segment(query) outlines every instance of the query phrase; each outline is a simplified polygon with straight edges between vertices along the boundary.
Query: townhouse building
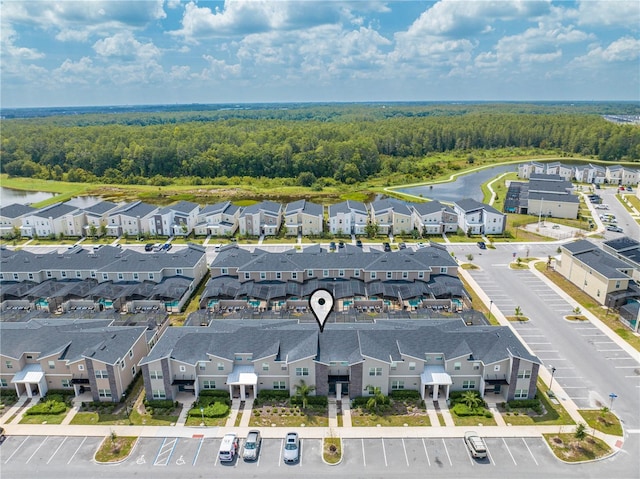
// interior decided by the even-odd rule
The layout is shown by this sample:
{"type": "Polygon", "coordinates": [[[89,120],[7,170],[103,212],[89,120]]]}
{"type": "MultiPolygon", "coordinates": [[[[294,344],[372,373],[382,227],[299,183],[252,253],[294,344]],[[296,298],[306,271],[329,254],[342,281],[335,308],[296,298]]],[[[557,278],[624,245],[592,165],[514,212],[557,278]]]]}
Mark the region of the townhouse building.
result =
{"type": "Polygon", "coordinates": [[[242,208],[232,204],[229,200],[211,205],[206,205],[199,213],[197,219],[197,223],[195,227],[195,234],[203,236],[205,235],[218,236],[231,236],[237,231],[239,224],[239,218],[242,208]]]}
{"type": "Polygon", "coordinates": [[[324,209],[322,205],[316,204],[303,199],[287,204],[285,208],[284,215],[285,234],[289,236],[295,236],[300,235],[304,236],[319,235],[323,232],[324,224],[324,209]]]}
{"type": "Polygon", "coordinates": [[[561,254],[560,259],[556,261],[556,270],[572,283],[595,300],[599,304],[612,308],[618,308],[628,302],[640,299],[640,288],[632,279],[634,267],[630,264],[602,250],[592,243],[586,240],[579,240],[560,246],[561,254]]]}
{"type": "Polygon", "coordinates": [[[102,236],[104,230],[105,234],[107,230],[108,218],[109,214],[117,209],[118,205],[115,203],[107,201],[101,201],[88,207],[83,208],[85,215],[85,224],[83,227],[83,235],[87,237],[92,236],[102,236]]]}
{"type": "Polygon", "coordinates": [[[141,201],[134,202],[125,204],[114,210],[109,213],[107,219],[107,236],[111,236],[118,237],[124,235],[136,236],[150,233],[150,218],[157,212],[159,208],[141,201]]]}
{"type": "Polygon", "coordinates": [[[149,219],[149,234],[156,236],[188,236],[194,229],[197,223],[198,215],[200,208],[198,204],[187,201],[181,201],[177,203],[160,209],[154,212],[149,219]]]}
{"type": "Polygon", "coordinates": [[[372,202],[369,206],[370,221],[378,226],[378,232],[381,234],[388,234],[395,235],[406,234],[412,231],[414,227],[412,219],[412,211],[407,203],[397,200],[389,198],[372,202]]]}
{"type": "Polygon", "coordinates": [[[239,231],[241,235],[260,236],[275,236],[279,231],[282,224],[283,206],[279,203],[268,201],[264,201],[247,207],[240,213],[239,220],[239,231]]]}
{"type": "Polygon", "coordinates": [[[564,179],[558,175],[547,175],[532,175],[527,186],[527,212],[531,215],[560,218],[577,218],[580,202],[578,196],[573,194],[573,186],[571,182],[564,179]]]}
{"type": "Polygon", "coordinates": [[[629,237],[621,237],[606,241],[602,245],[603,251],[614,256],[630,265],[633,269],[631,275],[636,283],[640,283],[640,241],[629,237]]]}
{"type": "Polygon", "coordinates": [[[12,237],[17,232],[19,236],[23,218],[36,211],[36,208],[26,205],[14,203],[12,204],[0,207],[0,237],[6,238],[7,237],[12,237]]]}
{"type": "Polygon", "coordinates": [[[366,234],[366,230],[369,220],[369,213],[365,204],[357,201],[347,200],[348,201],[328,206],[329,228],[330,233],[337,235],[362,235],[366,234]]]}
{"type": "Polygon", "coordinates": [[[450,206],[442,204],[438,201],[432,201],[423,203],[411,203],[413,227],[419,231],[422,235],[427,235],[447,233],[455,233],[458,228],[458,219],[456,213],[450,206]]]}
{"type": "Polygon", "coordinates": [[[619,165],[606,166],[606,172],[605,174],[607,183],[617,185],[628,186],[637,185],[640,180],[640,173],[637,169],[619,165]]]}
{"type": "Polygon", "coordinates": [[[111,326],[109,320],[34,320],[14,323],[0,322],[0,389],[14,388],[19,396],[44,396],[50,390],[73,390],[75,396],[90,394],[92,401],[118,402],[139,371],[138,363],[150,350],[146,337],[147,326],[111,326]]]}
{"type": "Polygon", "coordinates": [[[489,396],[492,401],[533,398],[536,392],[536,384],[540,363],[507,327],[466,326],[460,319],[441,320],[378,320],[373,323],[327,324],[321,334],[316,325],[289,320],[228,320],[214,321],[207,327],[169,328],[151,352],[140,362],[147,399],[175,399],[178,392],[190,392],[197,397],[201,391],[213,389],[229,391],[232,397],[254,398],[260,390],[286,390],[293,394],[301,379],[316,388],[314,394],[351,398],[374,394],[377,387],[385,395],[396,390],[418,390],[424,400],[447,400],[451,391],[475,390],[483,397],[489,396]]]}
{"type": "Polygon", "coordinates": [[[207,272],[206,250],[198,245],[189,245],[173,252],[143,253],[132,250],[106,246],[91,250],[76,246],[60,253],[35,254],[25,250],[13,251],[1,248],[0,289],[0,309],[19,308],[42,309],[51,312],[75,310],[79,308],[86,312],[108,309],[133,312],[139,307],[178,313],[207,272]]]}
{"type": "Polygon", "coordinates": [[[85,222],[83,210],[65,203],[56,203],[34,211],[22,216],[21,236],[26,237],[44,237],[64,235],[65,236],[82,236],[84,226],[85,222]]]}
{"type": "Polygon", "coordinates": [[[503,234],[506,224],[506,215],[489,205],[478,202],[472,199],[465,199],[454,202],[453,208],[458,220],[458,226],[463,232],[473,234],[503,234]]]}

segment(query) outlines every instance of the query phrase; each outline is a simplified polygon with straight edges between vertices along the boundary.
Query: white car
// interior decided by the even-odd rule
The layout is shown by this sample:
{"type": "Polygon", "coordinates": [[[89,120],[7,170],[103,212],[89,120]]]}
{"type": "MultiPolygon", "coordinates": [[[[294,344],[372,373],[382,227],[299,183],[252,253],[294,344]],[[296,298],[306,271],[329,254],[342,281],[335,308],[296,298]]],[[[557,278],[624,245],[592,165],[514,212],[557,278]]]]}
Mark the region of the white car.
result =
{"type": "Polygon", "coordinates": [[[474,431],[469,431],[464,433],[464,441],[471,454],[475,458],[487,458],[487,451],[486,446],[483,439],[474,431]]]}

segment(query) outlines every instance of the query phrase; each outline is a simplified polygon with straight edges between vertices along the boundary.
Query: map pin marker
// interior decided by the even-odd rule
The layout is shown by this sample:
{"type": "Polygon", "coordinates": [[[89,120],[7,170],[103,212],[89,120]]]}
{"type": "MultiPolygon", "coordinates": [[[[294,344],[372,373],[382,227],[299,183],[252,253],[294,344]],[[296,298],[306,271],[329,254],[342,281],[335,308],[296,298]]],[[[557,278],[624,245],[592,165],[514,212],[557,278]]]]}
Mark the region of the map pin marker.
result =
{"type": "Polygon", "coordinates": [[[320,332],[323,332],[324,325],[327,318],[333,309],[334,301],[333,295],[327,289],[317,289],[309,296],[309,305],[320,327],[320,332]]]}

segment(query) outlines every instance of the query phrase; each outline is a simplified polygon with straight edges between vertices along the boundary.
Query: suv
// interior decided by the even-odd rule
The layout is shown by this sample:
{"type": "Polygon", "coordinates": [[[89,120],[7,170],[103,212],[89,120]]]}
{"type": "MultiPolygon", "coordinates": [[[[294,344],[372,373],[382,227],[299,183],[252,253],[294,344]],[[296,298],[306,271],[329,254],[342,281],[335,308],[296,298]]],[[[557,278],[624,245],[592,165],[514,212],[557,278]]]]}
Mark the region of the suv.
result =
{"type": "Polygon", "coordinates": [[[154,245],[153,243],[149,243],[145,245],[145,251],[148,252],[152,251],[154,247],[154,245]]]}
{"type": "Polygon", "coordinates": [[[283,459],[285,463],[296,463],[299,459],[300,446],[298,434],[294,432],[289,432],[286,436],[284,450],[283,455],[283,459]]]}
{"type": "Polygon", "coordinates": [[[475,458],[487,458],[487,453],[486,446],[482,438],[474,431],[469,431],[464,433],[464,441],[471,454],[475,458]]]}
{"type": "Polygon", "coordinates": [[[477,245],[480,249],[485,250],[486,250],[486,246],[485,242],[481,241],[480,241],[476,243],[478,244],[477,245]]]}
{"type": "Polygon", "coordinates": [[[356,239],[356,246],[361,248],[363,247],[363,243],[362,240],[358,239],[357,241],[356,239]]]}
{"type": "Polygon", "coordinates": [[[221,444],[219,448],[219,460],[222,462],[230,462],[234,460],[238,452],[239,445],[239,441],[236,435],[237,434],[229,433],[224,435],[221,444]]]}
{"type": "Polygon", "coordinates": [[[623,231],[623,229],[617,226],[612,225],[608,225],[606,228],[606,230],[614,232],[622,233],[623,231]]]}
{"type": "Polygon", "coordinates": [[[391,248],[390,243],[386,242],[383,243],[383,248],[385,252],[390,252],[391,250],[391,248]]]}
{"type": "Polygon", "coordinates": [[[336,243],[333,241],[331,241],[329,247],[329,251],[334,252],[336,251],[336,243]]]}
{"type": "Polygon", "coordinates": [[[258,459],[258,457],[261,445],[261,436],[259,430],[251,430],[248,434],[244,444],[243,453],[243,459],[246,461],[254,461],[258,459]]]}

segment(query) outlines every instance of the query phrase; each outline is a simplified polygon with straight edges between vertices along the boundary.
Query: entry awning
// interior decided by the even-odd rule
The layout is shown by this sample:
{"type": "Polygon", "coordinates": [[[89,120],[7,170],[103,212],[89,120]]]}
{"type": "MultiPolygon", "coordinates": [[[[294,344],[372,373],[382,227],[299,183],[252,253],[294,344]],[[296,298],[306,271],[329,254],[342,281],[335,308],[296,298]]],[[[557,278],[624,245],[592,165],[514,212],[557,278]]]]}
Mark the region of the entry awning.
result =
{"type": "Polygon", "coordinates": [[[449,374],[445,370],[443,366],[435,365],[426,366],[421,374],[421,381],[423,385],[450,385],[453,383],[451,378],[449,374]]]}
{"type": "Polygon", "coordinates": [[[227,384],[230,385],[257,385],[257,376],[253,366],[245,365],[238,365],[233,367],[233,371],[228,375],[227,384]]]}
{"type": "Polygon", "coordinates": [[[488,379],[484,381],[489,385],[507,385],[509,384],[507,380],[505,379],[488,379]]]}
{"type": "Polygon", "coordinates": [[[15,374],[11,381],[12,383],[27,384],[35,384],[40,382],[44,378],[44,374],[40,364],[27,364],[22,370],[15,374]]]}

